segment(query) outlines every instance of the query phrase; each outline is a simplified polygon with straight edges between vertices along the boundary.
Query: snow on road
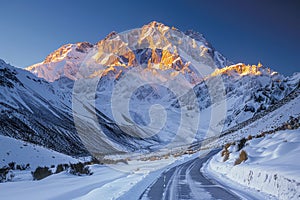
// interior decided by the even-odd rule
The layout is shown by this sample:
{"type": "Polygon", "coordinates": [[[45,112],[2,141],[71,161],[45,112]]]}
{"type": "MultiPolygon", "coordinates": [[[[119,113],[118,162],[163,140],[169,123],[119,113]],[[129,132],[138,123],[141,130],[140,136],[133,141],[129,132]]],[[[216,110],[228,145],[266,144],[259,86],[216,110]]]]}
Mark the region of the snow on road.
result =
{"type": "MultiPolygon", "coordinates": [[[[215,183],[211,180],[205,177],[203,173],[199,171],[203,164],[213,155],[218,151],[214,151],[206,155],[202,156],[204,157],[194,159],[177,166],[173,167],[169,170],[164,172],[142,195],[141,199],[170,199],[174,200],[181,199],[240,199],[239,195],[223,186],[215,183]]],[[[251,199],[256,199],[255,196],[251,196],[251,199]]]]}

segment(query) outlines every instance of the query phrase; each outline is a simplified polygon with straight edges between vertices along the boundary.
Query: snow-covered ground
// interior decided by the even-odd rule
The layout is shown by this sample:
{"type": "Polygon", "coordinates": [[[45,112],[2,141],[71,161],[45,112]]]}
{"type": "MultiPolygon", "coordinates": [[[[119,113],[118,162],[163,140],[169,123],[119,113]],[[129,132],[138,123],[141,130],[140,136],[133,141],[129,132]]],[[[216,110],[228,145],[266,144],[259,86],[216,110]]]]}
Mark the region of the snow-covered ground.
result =
{"type": "Polygon", "coordinates": [[[136,160],[128,161],[128,164],[121,163],[110,165],[95,165],[89,166],[94,175],[88,176],[75,176],[65,171],[48,177],[38,181],[33,181],[30,173],[34,167],[40,166],[72,162],[78,162],[80,160],[37,146],[6,137],[1,136],[1,141],[4,145],[1,148],[1,156],[6,159],[1,165],[6,165],[12,161],[19,163],[30,163],[31,169],[23,171],[14,170],[15,178],[10,182],[0,183],[0,199],[6,199],[15,200],[24,198],[33,200],[50,199],[100,199],[114,199],[118,198],[125,199],[132,198],[137,200],[144,190],[164,171],[169,168],[181,164],[200,155],[199,153],[192,155],[185,155],[179,158],[175,158],[171,156],[166,159],[151,161],[146,161],[136,160]]]}
{"type": "MultiPolygon", "coordinates": [[[[17,170],[19,169],[11,170],[10,172],[13,176],[11,181],[15,182],[22,181],[32,181],[33,179],[31,172],[35,170],[38,167],[48,167],[54,172],[58,164],[65,164],[82,162],[86,159],[91,159],[89,158],[75,158],[43,147],[12,138],[0,135],[0,168],[7,166],[9,163],[14,162],[17,169],[18,164],[24,170],[17,170]]],[[[0,188],[4,185],[0,183],[0,188]]],[[[0,195],[1,198],[1,192],[0,195]]]]}
{"type": "Polygon", "coordinates": [[[11,162],[15,162],[17,166],[18,165],[23,165],[30,164],[30,168],[33,170],[39,166],[48,166],[67,163],[76,163],[80,161],[80,160],[52,150],[36,145],[19,140],[13,138],[0,135],[0,159],[1,157],[0,164],[0,168],[6,165],[11,162]]]}
{"type": "Polygon", "coordinates": [[[206,166],[206,170],[210,175],[230,184],[240,184],[245,187],[249,187],[248,190],[254,189],[269,194],[278,199],[300,199],[300,164],[298,161],[300,154],[300,129],[290,130],[285,130],[277,131],[272,134],[267,134],[263,137],[258,138],[253,138],[257,135],[263,132],[273,130],[281,126],[288,121],[290,116],[296,117],[300,117],[300,97],[298,97],[288,103],[251,124],[241,129],[214,142],[211,146],[223,145],[227,143],[231,143],[235,141],[236,144],[228,147],[229,157],[224,163],[224,156],[222,157],[221,152],[214,156],[206,166]],[[247,141],[245,146],[237,152],[237,145],[242,137],[246,138],[250,135],[253,136],[252,139],[247,141]],[[242,150],[246,151],[248,159],[240,164],[234,165],[242,150]]]}
{"type": "Polygon", "coordinates": [[[273,134],[267,135],[262,138],[255,138],[246,142],[246,146],[242,149],[248,154],[248,159],[240,164],[234,166],[234,163],[239,156],[240,151],[235,151],[236,146],[229,147],[230,155],[228,160],[224,162],[220,152],[212,158],[208,165],[208,171],[209,171],[216,176],[222,179],[226,178],[234,181],[240,184],[272,195],[280,199],[299,199],[300,195],[300,164],[297,160],[300,154],[300,129],[290,130],[279,131],[273,134]]]}
{"type": "Polygon", "coordinates": [[[98,165],[95,165],[91,168],[94,174],[91,176],[75,176],[70,174],[66,172],[62,172],[58,174],[52,175],[46,178],[39,181],[25,180],[27,181],[12,182],[0,183],[0,199],[8,199],[12,200],[25,199],[37,200],[48,199],[72,199],[80,197],[87,194],[93,189],[100,188],[122,177],[127,177],[124,173],[114,170],[111,168],[98,165]]]}

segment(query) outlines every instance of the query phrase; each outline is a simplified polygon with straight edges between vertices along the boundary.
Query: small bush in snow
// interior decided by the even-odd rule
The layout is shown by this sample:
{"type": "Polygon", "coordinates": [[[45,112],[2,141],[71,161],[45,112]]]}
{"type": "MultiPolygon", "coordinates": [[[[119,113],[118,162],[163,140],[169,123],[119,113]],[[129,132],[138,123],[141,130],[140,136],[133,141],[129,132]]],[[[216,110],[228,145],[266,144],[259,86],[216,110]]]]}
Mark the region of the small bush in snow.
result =
{"type": "Polygon", "coordinates": [[[63,164],[59,164],[56,169],[55,173],[59,173],[65,170],[66,169],[63,164]]]}
{"type": "Polygon", "coordinates": [[[63,164],[63,166],[65,170],[69,168],[70,166],[67,164],[63,164]]]}
{"type": "Polygon", "coordinates": [[[245,162],[248,158],[248,155],[247,154],[243,149],[240,153],[238,160],[237,158],[234,164],[235,165],[237,165],[243,162],[244,160],[245,162]]]}
{"type": "Polygon", "coordinates": [[[45,178],[51,175],[52,175],[51,169],[50,171],[48,167],[39,167],[33,172],[32,173],[33,179],[36,180],[40,180],[45,178]]]}
{"type": "Polygon", "coordinates": [[[12,170],[9,169],[9,167],[4,167],[0,169],[0,183],[3,182],[12,181],[12,179],[13,179],[15,175],[12,170]]]}
{"type": "Polygon", "coordinates": [[[9,168],[13,170],[15,170],[15,164],[17,163],[13,162],[9,162],[11,163],[8,163],[9,168]]]}
{"type": "Polygon", "coordinates": [[[222,158],[224,155],[223,162],[224,162],[228,160],[229,158],[230,152],[228,150],[224,150],[222,153],[222,158]]]}
{"type": "Polygon", "coordinates": [[[72,174],[80,176],[83,175],[92,175],[92,173],[89,168],[89,167],[84,165],[84,164],[80,162],[75,164],[70,164],[70,168],[69,172],[72,174]]]}
{"type": "Polygon", "coordinates": [[[248,140],[252,140],[253,136],[252,138],[252,135],[248,135],[247,141],[248,140]]]}
{"type": "Polygon", "coordinates": [[[9,171],[9,167],[5,166],[5,167],[0,168],[0,183],[3,182],[5,182],[7,178],[7,175],[9,171]]]}
{"type": "Polygon", "coordinates": [[[16,169],[21,171],[24,170],[28,169],[30,166],[29,162],[28,164],[24,165],[26,164],[22,164],[18,165],[20,164],[16,165],[16,169]]]}
{"type": "Polygon", "coordinates": [[[239,143],[238,146],[237,152],[238,151],[239,151],[244,147],[247,140],[244,138],[242,138],[239,143]]]}
{"type": "Polygon", "coordinates": [[[224,149],[221,153],[221,156],[224,157],[223,160],[223,162],[227,161],[229,158],[230,153],[228,149],[232,144],[233,143],[228,143],[226,144],[225,144],[224,149]]]}
{"type": "Polygon", "coordinates": [[[226,149],[227,149],[233,144],[231,143],[226,143],[224,147],[226,149]]]}
{"type": "Polygon", "coordinates": [[[261,138],[265,136],[265,132],[263,132],[257,135],[256,134],[256,138],[261,138]]]}

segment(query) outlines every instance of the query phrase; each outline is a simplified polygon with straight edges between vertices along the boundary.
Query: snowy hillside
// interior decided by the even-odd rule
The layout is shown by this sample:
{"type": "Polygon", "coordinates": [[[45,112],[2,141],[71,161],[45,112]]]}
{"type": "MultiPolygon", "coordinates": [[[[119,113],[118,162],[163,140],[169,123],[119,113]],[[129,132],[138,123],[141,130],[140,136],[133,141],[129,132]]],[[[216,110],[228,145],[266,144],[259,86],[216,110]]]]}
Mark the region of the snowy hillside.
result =
{"type": "MultiPolygon", "coordinates": [[[[51,176],[39,181],[33,181],[28,178],[21,181],[13,182],[8,182],[0,184],[0,190],[1,188],[0,197],[2,199],[8,199],[12,200],[27,199],[35,200],[46,199],[68,199],[83,198],[89,191],[96,190],[102,187],[107,187],[112,182],[120,179],[124,181],[129,174],[114,170],[108,167],[98,165],[94,165],[92,169],[94,173],[92,176],[75,176],[70,174],[66,172],[62,172],[51,176]]],[[[107,196],[112,195],[118,195],[110,191],[108,193],[106,189],[107,196]]],[[[118,184],[121,186],[128,186],[123,183],[118,184]]],[[[29,172],[29,177],[31,176],[29,172]]]]}
{"type": "Polygon", "coordinates": [[[247,124],[241,127],[238,126],[237,130],[228,133],[225,130],[226,134],[214,141],[206,146],[210,148],[214,148],[222,146],[230,142],[238,141],[243,138],[247,138],[250,135],[254,136],[260,133],[265,132],[272,130],[280,130],[277,128],[282,126],[289,120],[290,116],[296,118],[300,116],[300,103],[299,105],[300,98],[299,94],[300,90],[299,91],[299,87],[292,95],[280,102],[280,105],[276,104],[270,108],[276,107],[276,110],[271,109],[264,114],[263,116],[259,116],[259,118],[255,120],[250,119],[247,124]]]}
{"type": "Polygon", "coordinates": [[[297,160],[300,154],[300,133],[299,125],[300,109],[299,105],[300,97],[298,96],[283,106],[251,124],[231,134],[220,139],[218,145],[223,144],[224,148],[221,152],[214,156],[208,165],[207,171],[211,176],[216,177],[230,184],[234,181],[240,184],[244,187],[249,187],[269,194],[279,199],[299,199],[300,171],[300,166],[297,160]]]}
{"type": "Polygon", "coordinates": [[[243,149],[246,153],[248,157],[246,161],[238,165],[233,165],[239,157],[240,151],[235,152],[236,148],[233,146],[229,147],[230,154],[229,159],[225,162],[223,162],[223,157],[219,154],[213,158],[209,165],[212,171],[218,175],[223,176],[241,184],[273,195],[280,199],[298,199],[300,194],[300,189],[299,185],[300,181],[300,167],[299,162],[296,161],[300,153],[300,145],[299,129],[297,130],[293,130],[279,131],[272,135],[267,135],[262,138],[253,139],[245,144],[247,145],[243,149]]]}
{"type": "Polygon", "coordinates": [[[226,92],[227,116],[224,122],[224,129],[226,129],[250,119],[257,114],[266,110],[273,105],[299,87],[299,74],[295,74],[290,77],[285,77],[260,64],[256,65],[246,65],[241,63],[233,65],[220,69],[216,69],[211,75],[206,78],[206,82],[197,85],[194,89],[197,93],[198,99],[199,97],[204,108],[210,105],[209,95],[203,95],[205,84],[207,82],[214,81],[214,76],[222,76],[224,83],[226,92]]]}
{"type": "MultiPolygon", "coordinates": [[[[55,150],[69,154],[77,154],[87,153],[83,146],[82,146],[79,138],[75,133],[74,122],[73,124],[71,105],[71,94],[65,93],[65,91],[59,87],[60,82],[49,83],[43,79],[38,78],[29,72],[6,64],[4,61],[0,60],[0,132],[1,134],[44,146],[55,150]]],[[[64,87],[68,88],[66,83],[64,87]]]]}
{"type": "Polygon", "coordinates": [[[40,166],[48,166],[60,164],[69,163],[69,162],[74,163],[79,162],[79,160],[61,153],[50,150],[40,146],[25,142],[12,138],[0,135],[0,158],[1,156],[0,164],[0,168],[8,165],[9,163],[14,162],[18,165],[25,166],[29,163],[29,169],[33,170],[40,166]]]}

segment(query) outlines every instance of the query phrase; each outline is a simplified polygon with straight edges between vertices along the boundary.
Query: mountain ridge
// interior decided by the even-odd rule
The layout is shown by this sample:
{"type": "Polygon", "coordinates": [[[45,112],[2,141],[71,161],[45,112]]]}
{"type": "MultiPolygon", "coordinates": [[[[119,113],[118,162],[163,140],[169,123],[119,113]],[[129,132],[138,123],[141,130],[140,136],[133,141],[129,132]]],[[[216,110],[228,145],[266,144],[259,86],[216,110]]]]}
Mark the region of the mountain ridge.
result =
{"type": "MultiPolygon", "coordinates": [[[[65,45],[46,57],[45,61],[32,66],[24,70],[15,68],[0,60],[0,117],[1,121],[0,134],[42,145],[48,148],[71,155],[89,154],[82,143],[78,130],[74,122],[74,92],[79,91],[85,96],[96,97],[87,101],[85,107],[96,116],[99,127],[95,127],[93,122],[83,131],[92,130],[103,131],[108,139],[129,152],[140,150],[149,151],[160,149],[170,142],[177,131],[181,110],[185,105],[187,110],[194,108],[178,102],[182,99],[188,102],[190,98],[190,94],[194,93],[199,103],[198,108],[201,114],[207,116],[196,127],[194,140],[201,141],[211,127],[209,122],[212,107],[220,103],[212,101],[211,94],[207,85],[216,83],[216,79],[221,78],[224,85],[224,90],[220,90],[216,85],[216,93],[222,93],[226,99],[226,118],[216,122],[216,124],[226,130],[251,118],[255,115],[271,107],[299,87],[299,73],[290,77],[286,77],[261,65],[247,65],[240,63],[227,66],[230,62],[214,49],[201,34],[190,31],[185,33],[157,22],[153,22],[136,31],[141,36],[137,38],[131,37],[133,43],[145,48],[139,48],[125,52],[124,56],[120,54],[107,57],[103,61],[101,53],[95,60],[104,66],[104,71],[94,71],[102,75],[99,80],[98,86],[94,94],[84,88],[74,89],[81,68],[86,56],[93,50],[110,51],[119,53],[119,48],[128,47],[127,43],[119,43],[118,33],[113,33],[96,44],[85,42],[65,45]],[[139,138],[129,134],[141,130],[135,126],[125,126],[117,122],[112,112],[112,97],[115,86],[124,78],[126,73],[137,68],[134,66],[141,66],[139,74],[154,76],[158,75],[165,80],[171,81],[172,76],[180,74],[190,81],[191,87],[187,88],[185,93],[178,97],[167,88],[149,84],[141,87],[132,92],[129,103],[130,115],[125,120],[136,125],[145,126],[152,122],[148,112],[152,105],[159,104],[164,107],[168,118],[167,122],[157,135],[147,138],[139,138]],[[155,39],[155,36],[166,33],[171,30],[176,30],[175,34],[186,37],[191,41],[200,40],[196,55],[202,56],[215,66],[220,66],[204,77],[200,77],[193,69],[193,64],[179,55],[167,49],[151,49],[148,44],[156,40],[160,46],[171,44],[161,38],[155,39]],[[186,34],[192,35],[195,39],[191,39],[186,34]],[[90,106],[95,104],[95,108],[90,106]]],[[[126,95],[120,94],[118,101],[122,102],[126,95]]],[[[186,125],[186,132],[193,130],[186,125]]],[[[99,142],[93,145],[99,146],[99,142]]],[[[87,116],[82,115],[83,119],[87,116]]]]}
{"type": "MultiPolygon", "coordinates": [[[[103,48],[107,49],[109,44],[107,41],[110,38],[115,37],[119,34],[113,31],[102,40],[98,41],[95,45],[87,42],[81,42],[73,44],[68,44],[64,45],[48,55],[44,61],[24,68],[29,71],[40,77],[52,82],[63,76],[65,76],[73,80],[76,80],[75,74],[79,71],[80,65],[88,55],[87,54],[95,48],[103,48]]],[[[220,68],[222,68],[233,63],[227,60],[224,56],[214,49],[210,43],[205,38],[202,34],[191,30],[184,32],[179,31],[178,29],[172,28],[161,23],[154,21],[143,26],[139,31],[141,31],[139,40],[142,41],[148,38],[154,38],[153,34],[159,37],[167,31],[173,30],[187,37],[194,39],[202,44],[204,49],[209,57],[211,57],[215,63],[220,68]]],[[[172,52],[158,49],[152,49],[152,51],[140,52],[134,52],[138,50],[132,50],[135,56],[127,59],[135,60],[141,57],[148,60],[139,60],[138,62],[142,64],[150,59],[157,64],[161,63],[164,66],[172,64],[172,62],[177,62],[178,56],[172,52]],[[149,52],[152,56],[148,56],[149,52]]],[[[113,57],[111,58],[116,60],[115,64],[121,65],[125,61],[113,57]]],[[[138,29],[133,29],[132,32],[136,31],[138,29]]]]}

